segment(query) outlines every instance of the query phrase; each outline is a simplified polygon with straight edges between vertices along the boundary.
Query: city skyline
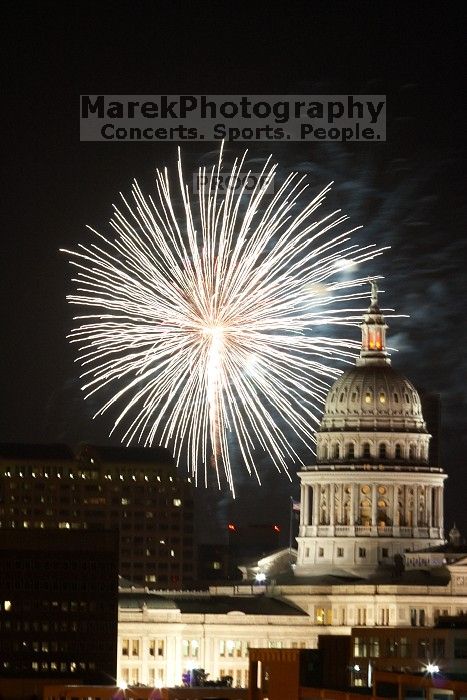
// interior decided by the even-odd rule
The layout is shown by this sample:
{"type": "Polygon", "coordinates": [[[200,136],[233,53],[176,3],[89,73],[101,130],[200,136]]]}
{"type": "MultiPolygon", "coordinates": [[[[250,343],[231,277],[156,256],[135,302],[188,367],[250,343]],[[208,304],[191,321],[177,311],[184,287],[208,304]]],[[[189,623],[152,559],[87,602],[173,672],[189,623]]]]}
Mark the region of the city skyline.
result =
{"type": "MultiPolygon", "coordinates": [[[[242,31],[250,49],[258,42],[264,50],[238,56],[236,69],[227,62],[225,48],[234,46],[224,31],[225,45],[213,39],[213,20],[207,12],[199,31],[205,40],[206,56],[182,56],[165,37],[173,35],[190,47],[191,22],[167,10],[165,35],[154,25],[153,55],[140,43],[138,50],[147,62],[143,70],[119,31],[89,36],[85,14],[76,9],[65,40],[63,15],[50,13],[41,35],[34,36],[31,18],[13,17],[11,37],[21,49],[19,59],[11,64],[13,106],[17,107],[8,154],[7,233],[4,238],[4,279],[9,290],[2,354],[5,358],[0,438],[2,442],[49,442],[110,444],[106,422],[90,420],[95,406],[83,403],[73,352],[65,341],[72,317],[63,299],[69,288],[65,261],[58,254],[59,247],[71,247],[82,238],[85,224],[105,227],[111,212],[109,204],[134,176],[151,186],[155,167],[174,163],[177,144],[91,144],[78,142],[78,101],[80,92],[146,94],[157,92],[226,93],[249,94],[371,92],[388,94],[388,138],[386,144],[247,144],[252,162],[271,153],[285,168],[308,174],[315,192],[333,179],[336,183],[328,205],[350,211],[352,225],[364,224],[361,240],[393,247],[368,273],[385,276],[383,304],[411,317],[390,322],[390,339],[398,351],[392,364],[426,390],[440,394],[443,401],[442,466],[448,474],[446,517],[465,530],[463,467],[465,451],[465,398],[461,379],[466,373],[462,316],[465,294],[465,240],[461,231],[466,209],[462,195],[461,161],[457,143],[462,121],[456,102],[456,69],[461,55],[456,15],[443,16],[444,30],[440,32],[438,14],[407,9],[398,18],[386,9],[378,13],[368,10],[356,16],[342,6],[338,14],[322,5],[318,13],[324,37],[313,31],[314,14],[299,3],[305,22],[286,21],[272,34],[281,46],[294,46],[291,52],[272,52],[265,34],[252,31],[259,20],[272,31],[267,19],[254,11],[250,29],[242,31]],[[330,57],[326,38],[334,27],[334,57],[330,57]],[[353,41],[375,29],[372,41],[353,41]],[[314,37],[313,52],[309,50],[307,31],[314,37]],[[107,39],[108,52],[100,52],[102,37],[107,39]],[[35,128],[31,129],[31,112],[35,115],[35,128]],[[275,71],[265,70],[272,60],[275,71]]],[[[242,472],[238,505],[215,491],[199,492],[199,499],[221,523],[235,517],[245,521],[254,504],[264,519],[286,509],[289,496],[297,493],[297,480],[292,484],[269,467],[263,494],[242,472]]],[[[188,169],[206,163],[218,144],[185,144],[188,169]]],[[[108,20],[107,29],[119,29],[118,11],[108,20]]],[[[227,158],[246,144],[226,145],[227,158]]],[[[238,30],[240,20],[219,9],[238,30]]],[[[143,19],[136,9],[135,23],[143,19]]]]}

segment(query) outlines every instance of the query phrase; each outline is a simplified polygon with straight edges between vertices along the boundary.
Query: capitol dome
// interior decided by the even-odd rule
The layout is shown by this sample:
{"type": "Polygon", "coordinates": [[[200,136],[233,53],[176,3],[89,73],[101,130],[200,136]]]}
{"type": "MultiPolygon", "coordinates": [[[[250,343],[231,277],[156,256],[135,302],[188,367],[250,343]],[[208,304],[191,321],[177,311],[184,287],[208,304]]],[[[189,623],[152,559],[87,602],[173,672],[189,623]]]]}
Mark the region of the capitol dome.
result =
{"type": "Polygon", "coordinates": [[[414,386],[410,381],[393,369],[389,363],[361,365],[348,370],[336,380],[329,393],[326,402],[320,430],[343,429],[347,427],[351,429],[369,427],[367,428],[415,432],[427,432],[423,418],[420,398],[414,386]]]}
{"type": "Polygon", "coordinates": [[[323,416],[317,435],[317,451],[318,463],[338,460],[341,465],[348,464],[352,465],[358,460],[366,462],[378,461],[383,469],[388,460],[395,460],[422,465],[428,461],[429,437],[424,419],[419,395],[413,384],[393,368],[386,350],[386,325],[384,317],[378,305],[377,288],[373,282],[370,307],[364,315],[361,326],[362,336],[361,352],[354,367],[344,372],[335,382],[328,393],[323,416]]]}
{"type": "Polygon", "coordinates": [[[371,303],[361,322],[362,346],[355,366],[345,372],[335,381],[328,394],[322,419],[316,434],[317,464],[305,466],[301,473],[301,515],[295,576],[323,574],[370,576],[378,570],[393,566],[395,556],[401,556],[405,551],[437,546],[444,541],[443,518],[443,486],[446,476],[441,468],[429,464],[429,435],[424,421],[419,394],[412,383],[392,367],[386,348],[386,323],[379,307],[377,285],[372,281],[371,303]]]}

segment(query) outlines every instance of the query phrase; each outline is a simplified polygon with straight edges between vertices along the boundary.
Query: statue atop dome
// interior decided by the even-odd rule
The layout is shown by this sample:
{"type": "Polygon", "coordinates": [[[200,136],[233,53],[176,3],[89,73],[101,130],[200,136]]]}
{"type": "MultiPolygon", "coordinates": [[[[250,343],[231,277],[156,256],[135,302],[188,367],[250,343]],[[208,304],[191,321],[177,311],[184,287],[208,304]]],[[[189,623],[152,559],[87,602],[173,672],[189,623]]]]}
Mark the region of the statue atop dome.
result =
{"type": "Polygon", "coordinates": [[[377,284],[375,280],[371,280],[370,282],[371,288],[371,302],[370,309],[379,312],[378,298],[378,294],[379,290],[377,284]]]}

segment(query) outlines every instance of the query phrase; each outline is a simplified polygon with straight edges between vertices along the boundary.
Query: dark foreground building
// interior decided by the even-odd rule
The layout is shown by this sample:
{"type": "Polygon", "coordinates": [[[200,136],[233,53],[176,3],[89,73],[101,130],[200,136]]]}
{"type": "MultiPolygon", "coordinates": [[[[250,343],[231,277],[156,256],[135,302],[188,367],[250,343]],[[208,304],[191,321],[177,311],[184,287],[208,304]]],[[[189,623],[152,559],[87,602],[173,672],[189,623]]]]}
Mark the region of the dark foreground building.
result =
{"type": "Polygon", "coordinates": [[[167,450],[160,448],[135,448],[83,446],[75,453],[66,445],[28,445],[0,444],[0,528],[86,530],[119,530],[119,572],[125,579],[150,588],[192,588],[196,579],[193,532],[193,507],[192,484],[178,473],[172,457],[167,450]]]}
{"type": "Polygon", "coordinates": [[[48,682],[62,680],[77,682],[109,684],[115,680],[118,611],[117,596],[118,537],[114,532],[84,532],[23,530],[0,530],[0,694],[3,698],[28,697],[41,694],[41,688],[48,682]]]}

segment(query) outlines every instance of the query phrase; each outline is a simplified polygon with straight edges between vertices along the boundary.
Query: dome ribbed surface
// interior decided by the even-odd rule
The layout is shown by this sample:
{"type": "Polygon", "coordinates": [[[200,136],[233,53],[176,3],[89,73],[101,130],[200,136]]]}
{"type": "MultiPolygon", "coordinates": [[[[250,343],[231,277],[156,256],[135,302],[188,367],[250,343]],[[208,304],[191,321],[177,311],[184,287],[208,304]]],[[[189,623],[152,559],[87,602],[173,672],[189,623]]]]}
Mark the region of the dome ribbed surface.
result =
{"type": "Polygon", "coordinates": [[[423,418],[420,397],[413,384],[389,365],[385,363],[358,366],[348,370],[336,380],[328,394],[320,430],[327,430],[335,428],[344,429],[348,423],[349,429],[354,429],[357,423],[361,429],[365,423],[369,429],[379,430],[392,429],[421,432],[427,432],[423,418]]]}

